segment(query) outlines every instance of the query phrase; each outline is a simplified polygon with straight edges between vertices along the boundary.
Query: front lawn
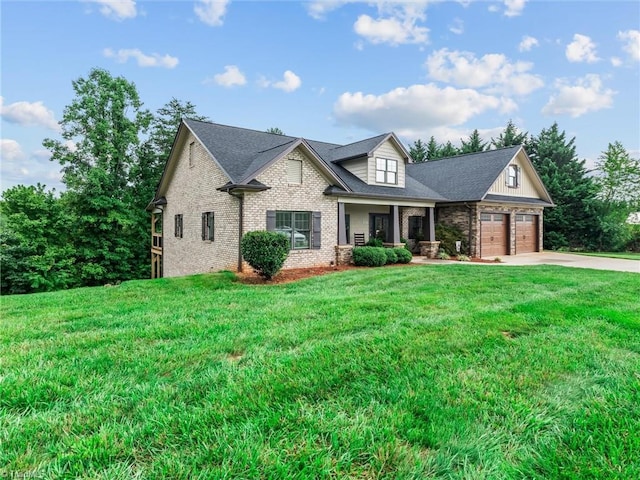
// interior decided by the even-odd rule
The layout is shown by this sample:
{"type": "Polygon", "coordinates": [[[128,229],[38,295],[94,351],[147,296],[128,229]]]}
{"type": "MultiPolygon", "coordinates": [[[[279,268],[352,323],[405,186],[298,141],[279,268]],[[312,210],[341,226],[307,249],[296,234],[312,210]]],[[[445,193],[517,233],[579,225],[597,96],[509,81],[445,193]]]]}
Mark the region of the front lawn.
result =
{"type": "Polygon", "coordinates": [[[431,478],[477,479],[564,478],[623,479],[640,478],[640,308],[637,274],[546,266],[516,267],[465,265],[431,265],[346,271],[288,284],[265,286],[240,284],[230,273],[123,283],[117,286],[1,298],[0,319],[0,477],[61,478],[270,478],[431,478]]]}

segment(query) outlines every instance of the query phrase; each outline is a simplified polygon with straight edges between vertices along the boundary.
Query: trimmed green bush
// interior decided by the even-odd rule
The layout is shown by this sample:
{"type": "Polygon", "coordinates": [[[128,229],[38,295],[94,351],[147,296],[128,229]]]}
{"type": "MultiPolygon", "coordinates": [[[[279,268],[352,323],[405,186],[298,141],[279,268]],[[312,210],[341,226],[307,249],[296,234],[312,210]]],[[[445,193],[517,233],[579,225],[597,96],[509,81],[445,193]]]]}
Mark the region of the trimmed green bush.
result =
{"type": "Polygon", "coordinates": [[[272,279],[279,271],[282,267],[288,255],[290,246],[290,240],[284,235],[276,232],[268,231],[252,231],[245,234],[242,239],[241,244],[241,252],[244,260],[248,262],[258,275],[268,280],[272,279]]]}
{"type": "Polygon", "coordinates": [[[374,237],[370,237],[367,243],[366,242],[366,246],[375,247],[383,247],[383,240],[379,238],[374,237]]]}
{"type": "Polygon", "coordinates": [[[396,253],[393,248],[385,248],[386,260],[386,264],[393,264],[398,263],[398,257],[396,253]]]}
{"type": "Polygon", "coordinates": [[[382,247],[365,246],[363,247],[357,247],[353,248],[353,261],[356,266],[365,266],[374,267],[386,265],[387,257],[385,251],[386,249],[382,247]]]}
{"type": "Polygon", "coordinates": [[[397,263],[401,263],[403,264],[410,263],[412,259],[413,255],[412,254],[408,249],[401,247],[399,248],[394,248],[393,250],[395,253],[397,257],[397,263]]]}

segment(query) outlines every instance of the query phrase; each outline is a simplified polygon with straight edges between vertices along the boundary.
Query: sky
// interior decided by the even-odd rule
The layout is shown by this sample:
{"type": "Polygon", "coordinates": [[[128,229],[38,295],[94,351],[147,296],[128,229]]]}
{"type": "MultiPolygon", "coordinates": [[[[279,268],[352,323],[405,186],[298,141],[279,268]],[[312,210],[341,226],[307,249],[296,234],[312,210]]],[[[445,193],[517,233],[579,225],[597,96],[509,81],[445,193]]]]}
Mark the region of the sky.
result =
{"type": "Polygon", "coordinates": [[[619,140],[634,157],[640,157],[640,1],[465,0],[461,1],[414,0],[405,2],[188,0],[172,1],[102,0],[56,1],[0,0],[0,153],[0,189],[40,183],[62,191],[60,167],[41,144],[45,138],[59,139],[64,108],[74,100],[72,81],[88,76],[92,68],[102,68],[135,84],[145,108],[154,112],[173,98],[194,103],[198,113],[217,123],[259,130],[277,127],[290,136],[346,144],[393,130],[407,146],[418,139],[458,144],[476,128],[486,142],[500,135],[510,119],[522,131],[537,135],[556,121],[569,140],[574,137],[577,153],[590,169],[609,144],[619,140]]]}

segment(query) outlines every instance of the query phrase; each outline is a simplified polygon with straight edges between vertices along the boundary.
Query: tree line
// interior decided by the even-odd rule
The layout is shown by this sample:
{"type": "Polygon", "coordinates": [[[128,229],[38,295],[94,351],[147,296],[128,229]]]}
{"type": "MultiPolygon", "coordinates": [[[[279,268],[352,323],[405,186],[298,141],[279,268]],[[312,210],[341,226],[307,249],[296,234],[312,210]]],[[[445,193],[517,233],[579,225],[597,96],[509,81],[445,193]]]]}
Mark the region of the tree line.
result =
{"type": "Polygon", "coordinates": [[[640,226],[627,223],[630,214],[640,211],[640,160],[633,158],[620,142],[609,143],[596,162],[594,171],[588,170],[585,165],[586,161],[578,158],[576,153],[575,138],[568,139],[556,122],[535,136],[521,131],[510,121],[497,138],[485,142],[480,136],[476,128],[466,140],[461,138],[461,147],[455,147],[450,141],[443,144],[437,142],[433,136],[426,143],[419,139],[408,147],[413,162],[444,161],[451,156],[485,151],[490,149],[522,145],[554,202],[555,206],[544,211],[544,248],[598,251],[640,251],[640,226]]]}
{"type": "MultiPolygon", "coordinates": [[[[150,217],[145,208],[154,195],[182,116],[204,121],[192,103],[172,98],[154,114],[145,109],[134,84],[103,69],[92,69],[87,76],[72,82],[75,97],[63,111],[61,139],[44,139],[43,144],[51,153],[51,160],[61,164],[65,191],[58,194],[42,185],[30,186],[18,185],[3,192],[0,202],[0,294],[40,292],[84,286],[111,284],[150,276],[150,217]]],[[[571,248],[616,250],[640,248],[640,233],[624,223],[628,212],[640,210],[640,167],[619,142],[612,143],[599,159],[600,176],[593,177],[576,155],[574,139],[568,140],[555,124],[534,137],[520,131],[511,121],[497,138],[485,143],[476,130],[456,148],[451,142],[440,144],[432,136],[426,144],[417,139],[409,148],[413,161],[431,161],[455,155],[523,144],[557,206],[545,211],[544,248],[571,248]]],[[[283,134],[279,128],[273,127],[268,132],[283,134]]]]}

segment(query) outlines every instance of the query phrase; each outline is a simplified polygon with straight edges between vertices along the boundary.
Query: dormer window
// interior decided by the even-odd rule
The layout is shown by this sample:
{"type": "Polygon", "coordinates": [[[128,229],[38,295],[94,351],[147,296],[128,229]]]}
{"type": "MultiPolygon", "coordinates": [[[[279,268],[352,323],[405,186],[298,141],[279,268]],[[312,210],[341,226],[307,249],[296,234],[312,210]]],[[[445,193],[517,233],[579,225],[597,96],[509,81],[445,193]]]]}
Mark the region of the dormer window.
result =
{"type": "Polygon", "coordinates": [[[393,185],[397,184],[397,175],[398,169],[397,160],[388,159],[380,158],[376,158],[376,183],[394,184],[393,185]]]}
{"type": "Polygon", "coordinates": [[[515,188],[519,186],[520,182],[520,168],[516,165],[509,165],[507,168],[507,174],[506,183],[508,187],[515,188]]]}

